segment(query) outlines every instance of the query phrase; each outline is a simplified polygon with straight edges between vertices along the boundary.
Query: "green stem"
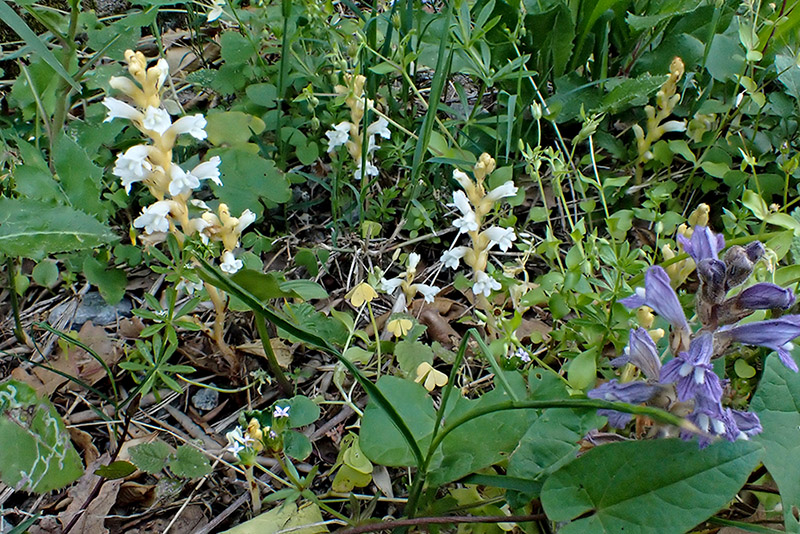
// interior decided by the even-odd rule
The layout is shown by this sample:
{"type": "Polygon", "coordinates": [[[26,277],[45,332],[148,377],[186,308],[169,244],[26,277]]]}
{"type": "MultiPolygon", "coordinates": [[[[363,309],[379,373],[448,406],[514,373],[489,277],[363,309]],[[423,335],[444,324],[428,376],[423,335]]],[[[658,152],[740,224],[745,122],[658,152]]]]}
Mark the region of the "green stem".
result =
{"type": "Polygon", "coordinates": [[[16,292],[15,275],[16,267],[13,258],[8,257],[6,261],[7,274],[8,278],[9,295],[11,300],[12,312],[14,320],[14,326],[13,331],[16,338],[21,344],[28,345],[29,341],[22,327],[20,314],[18,297],[16,292]]]}
{"type": "Polygon", "coordinates": [[[271,344],[269,335],[264,318],[258,314],[254,314],[255,323],[258,331],[269,367],[283,393],[290,396],[293,392],[293,387],[291,383],[285,375],[278,362],[271,344]]]}
{"type": "Polygon", "coordinates": [[[381,358],[382,360],[380,337],[379,332],[373,310],[370,302],[367,302],[367,305],[376,340],[377,369],[377,378],[380,378],[381,370],[381,358]]]}

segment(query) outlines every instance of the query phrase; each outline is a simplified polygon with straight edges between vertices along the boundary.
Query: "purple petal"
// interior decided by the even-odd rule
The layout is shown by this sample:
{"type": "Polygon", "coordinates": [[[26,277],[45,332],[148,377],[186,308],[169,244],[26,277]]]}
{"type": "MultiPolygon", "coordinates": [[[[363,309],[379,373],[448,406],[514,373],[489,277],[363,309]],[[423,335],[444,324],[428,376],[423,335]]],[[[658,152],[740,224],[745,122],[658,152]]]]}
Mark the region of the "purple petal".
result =
{"type": "Polygon", "coordinates": [[[635,381],[624,383],[619,383],[615,378],[591,390],[586,394],[590,398],[611,401],[625,402],[631,404],[638,404],[650,400],[657,391],[657,387],[648,384],[642,381],[635,381]]]}
{"type": "Polygon", "coordinates": [[[702,260],[707,259],[717,259],[719,251],[724,247],[724,239],[722,235],[715,235],[708,227],[697,225],[694,229],[691,240],[687,240],[684,236],[679,236],[678,239],[688,254],[698,263],[702,260]]]}
{"type": "Polygon", "coordinates": [[[607,417],[609,426],[619,429],[624,428],[633,418],[632,414],[621,412],[614,410],[600,409],[596,411],[598,415],[607,417]]]}
{"type": "Polygon", "coordinates": [[[637,329],[631,329],[629,339],[629,343],[626,349],[630,362],[642,371],[646,378],[650,379],[654,379],[658,378],[661,366],[661,362],[658,355],[655,343],[647,331],[641,327],[637,329]]]}
{"type": "Polygon", "coordinates": [[[757,415],[753,413],[735,410],[731,410],[731,414],[740,432],[747,437],[751,437],[761,433],[763,429],[757,415]]]}
{"type": "Polygon", "coordinates": [[[756,345],[771,349],[777,352],[783,364],[788,368],[796,372],[798,371],[798,366],[785,346],[800,335],[800,315],[787,315],[780,318],[750,323],[732,327],[724,327],[719,331],[718,335],[725,339],[749,345],[756,345]]]}
{"type": "Polygon", "coordinates": [[[688,328],[688,324],[683,310],[678,299],[677,295],[671,286],[669,277],[665,270],[659,266],[651,266],[645,274],[645,297],[646,305],[650,307],[657,313],[666,319],[675,329],[688,328]]]}
{"type": "Polygon", "coordinates": [[[770,283],[758,283],[740,292],[737,298],[738,305],[746,309],[788,309],[795,301],[795,294],[789,289],[785,289],[777,285],[770,283]]]}

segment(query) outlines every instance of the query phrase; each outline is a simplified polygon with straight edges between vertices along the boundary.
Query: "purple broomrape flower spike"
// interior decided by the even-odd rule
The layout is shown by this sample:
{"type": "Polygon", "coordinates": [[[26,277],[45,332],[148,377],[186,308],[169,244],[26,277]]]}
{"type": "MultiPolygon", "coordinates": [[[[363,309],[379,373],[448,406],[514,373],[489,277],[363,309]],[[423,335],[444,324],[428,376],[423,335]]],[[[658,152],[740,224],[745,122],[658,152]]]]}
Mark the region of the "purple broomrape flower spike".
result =
{"type": "Polygon", "coordinates": [[[719,377],[713,371],[710,362],[713,351],[713,338],[709,333],[696,338],[692,341],[688,352],[683,352],[662,367],[660,377],[660,384],[675,383],[679,401],[684,402],[690,399],[697,399],[701,398],[719,403],[722,395],[722,389],[719,377]]]}
{"type": "Polygon", "coordinates": [[[715,235],[708,227],[697,225],[694,229],[691,240],[679,234],[677,239],[686,251],[694,260],[697,263],[704,259],[717,259],[720,251],[724,248],[725,244],[724,237],[720,234],[715,235]]]}
{"type": "Polygon", "coordinates": [[[739,439],[748,439],[753,436],[760,434],[763,430],[757,415],[753,413],[728,409],[739,431],[739,433],[736,438],[739,439]]]}
{"type": "Polygon", "coordinates": [[[688,323],[675,291],[671,288],[669,276],[661,266],[650,266],[645,275],[645,287],[636,289],[636,294],[619,301],[628,308],[637,308],[643,306],[647,306],[663,317],[677,330],[688,329],[688,323]]]}
{"type": "MultiPolygon", "coordinates": [[[[650,400],[659,390],[658,386],[651,385],[641,381],[636,381],[624,383],[619,383],[615,378],[586,393],[589,398],[610,401],[625,402],[631,404],[639,404],[650,400]]],[[[620,412],[613,410],[600,409],[597,413],[602,416],[607,416],[609,425],[615,428],[623,428],[632,418],[632,414],[620,412]]]]}
{"type": "Polygon", "coordinates": [[[733,341],[748,345],[756,345],[771,349],[777,352],[783,364],[794,372],[798,372],[798,367],[789,351],[793,348],[792,341],[800,335],[800,315],[787,315],[780,318],[761,321],[730,327],[724,327],[716,334],[724,340],[733,341]]]}
{"type": "Polygon", "coordinates": [[[758,283],[744,290],[736,297],[738,305],[743,308],[752,310],[761,309],[787,309],[794,304],[796,297],[792,291],[771,283],[758,283]]]}
{"type": "Polygon", "coordinates": [[[661,362],[658,356],[656,345],[647,331],[643,328],[638,328],[630,330],[629,343],[625,348],[624,354],[610,362],[614,367],[620,367],[628,363],[630,363],[642,371],[644,375],[647,379],[658,379],[661,366],[661,362]]]}
{"type": "MultiPolygon", "coordinates": [[[[701,449],[707,447],[711,442],[711,436],[720,436],[730,441],[734,441],[740,437],[741,433],[738,427],[732,410],[722,408],[721,403],[708,400],[696,399],[694,411],[686,418],[708,435],[702,435],[698,436],[698,442],[701,449]]],[[[692,432],[681,431],[680,435],[682,439],[689,441],[693,436],[692,432]]]]}

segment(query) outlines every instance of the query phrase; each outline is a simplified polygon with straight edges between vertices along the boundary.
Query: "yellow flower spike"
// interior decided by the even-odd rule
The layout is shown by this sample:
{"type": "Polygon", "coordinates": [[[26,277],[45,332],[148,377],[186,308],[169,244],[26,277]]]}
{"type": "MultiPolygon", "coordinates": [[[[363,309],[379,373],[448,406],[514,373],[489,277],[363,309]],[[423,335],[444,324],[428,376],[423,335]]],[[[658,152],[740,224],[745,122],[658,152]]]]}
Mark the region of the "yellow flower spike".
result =
{"type": "Polygon", "coordinates": [[[688,220],[689,225],[694,226],[698,225],[703,226],[708,226],[710,210],[710,208],[706,203],[702,203],[689,215],[688,220]]]}
{"type": "Polygon", "coordinates": [[[413,325],[412,321],[406,318],[391,319],[387,324],[387,330],[392,333],[396,337],[402,337],[406,335],[413,325]]]}
{"type": "Polygon", "coordinates": [[[653,323],[655,318],[652,312],[653,310],[647,306],[643,306],[638,308],[636,313],[638,322],[640,326],[646,329],[651,327],[653,323]]]}
{"type": "Polygon", "coordinates": [[[448,378],[445,374],[435,369],[428,362],[423,362],[418,366],[416,371],[417,377],[414,381],[418,383],[424,380],[423,386],[430,392],[436,387],[441,387],[447,384],[448,378]]]}
{"type": "Polygon", "coordinates": [[[368,303],[377,298],[378,294],[372,286],[366,282],[362,282],[353,289],[346,297],[354,307],[359,308],[365,303],[368,303]]]}

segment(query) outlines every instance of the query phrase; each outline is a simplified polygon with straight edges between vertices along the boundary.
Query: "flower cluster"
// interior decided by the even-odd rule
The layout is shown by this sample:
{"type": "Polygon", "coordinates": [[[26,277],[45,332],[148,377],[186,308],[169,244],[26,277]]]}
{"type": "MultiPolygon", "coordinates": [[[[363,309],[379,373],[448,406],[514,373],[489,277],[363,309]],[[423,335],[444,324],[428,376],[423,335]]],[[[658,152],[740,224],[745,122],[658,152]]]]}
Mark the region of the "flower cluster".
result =
{"type": "Polygon", "coordinates": [[[366,128],[366,140],[362,134],[361,130],[365,109],[374,109],[374,101],[364,98],[364,84],[367,80],[363,75],[350,76],[345,77],[347,85],[338,85],[334,88],[337,94],[345,98],[345,103],[350,109],[351,120],[338,123],[330,130],[325,133],[328,140],[328,153],[332,152],[339,146],[345,146],[356,165],[354,176],[355,180],[360,180],[365,176],[376,176],[380,173],[372,160],[373,153],[379,148],[376,138],[391,139],[391,133],[388,127],[389,123],[384,117],[380,117],[366,128]]]}
{"type": "Polygon", "coordinates": [[[494,159],[484,152],[480,157],[473,170],[475,178],[474,182],[467,174],[459,170],[453,170],[453,177],[464,189],[454,191],[452,206],[456,208],[461,215],[452,223],[459,231],[458,235],[467,234],[471,241],[471,246],[454,246],[443,254],[441,261],[447,268],[458,269],[460,260],[472,268],[473,282],[472,290],[475,295],[489,296],[493,290],[499,290],[501,286],[486,270],[488,263],[488,254],[492,247],[497,246],[503,251],[507,251],[516,239],[515,229],[492,226],[482,231],[485,216],[503,199],[516,196],[518,189],[510,180],[487,192],[484,185],[487,177],[494,171],[496,164],[494,159]]]}
{"type": "Polygon", "coordinates": [[[406,299],[406,302],[410,302],[417,293],[423,296],[424,300],[429,303],[433,302],[436,295],[440,292],[440,288],[430,285],[414,282],[420,258],[419,254],[414,253],[410,253],[407,259],[406,266],[406,270],[395,278],[387,279],[382,276],[378,288],[392,296],[398,288],[401,288],[406,299]]]}
{"type": "Polygon", "coordinates": [[[163,241],[168,233],[173,233],[180,241],[185,236],[198,235],[203,242],[215,241],[222,242],[221,269],[232,274],[242,267],[242,262],[234,257],[233,250],[238,247],[240,234],[255,220],[255,215],[247,209],[238,217],[232,217],[226,204],[220,203],[216,213],[203,202],[191,198],[193,191],[201,187],[204,181],[209,180],[220,186],[220,158],[216,156],[187,170],[173,160],[173,148],[179,135],[187,134],[199,140],[206,139],[206,119],[200,114],[185,116],[173,122],[168,112],[162,108],[161,91],[169,74],[168,63],[161,57],[154,66],[147,68],[147,60],[142,53],[129,50],[125,53],[130,77],[111,77],[110,86],[128,97],[134,105],[112,97],[107,97],[102,101],[108,112],[105,122],[119,118],[126,119],[151,140],[149,144],[134,145],[118,155],[112,174],[117,176],[128,194],[134,182],[145,184],[156,201],[142,209],[142,213],[133,222],[133,227],[143,229],[145,242],[152,243],[163,241]]]}
{"type": "MultiPolygon", "coordinates": [[[[758,310],[786,310],[794,304],[795,296],[791,291],[770,283],[754,283],[730,297],[728,292],[739,289],[750,278],[754,265],[765,253],[764,245],[756,240],[744,247],[731,246],[719,257],[725,246],[723,236],[714,234],[708,226],[694,226],[690,239],[679,235],[678,241],[695,263],[700,284],[695,299],[696,315],[702,326],[697,332],[692,331],[666,271],[658,266],[651,266],[645,274],[645,286],[621,302],[629,308],[649,307],[670,324],[670,347],[674,357],[662,366],[654,341],[645,328],[632,329],[624,355],[610,362],[617,367],[628,364],[639,369],[645,378],[623,383],[614,379],[589,392],[588,397],[636,404],[645,402],[677,412],[689,409],[688,419],[704,433],[699,439],[701,447],[708,445],[713,435],[730,440],[745,439],[762,431],[756,415],[722,406],[727,381],[719,378],[712,368],[713,360],[722,357],[732,343],[761,346],[776,351],[784,365],[796,372],[799,368],[790,353],[791,341],[800,335],[800,315],[785,315],[778,318],[739,324],[741,320],[758,310]]],[[[631,419],[630,415],[606,410],[611,426],[621,428],[631,419]]],[[[682,431],[681,438],[691,439],[693,433],[682,431]]]]}
{"type": "Polygon", "coordinates": [[[286,426],[289,416],[290,406],[283,406],[275,405],[272,414],[272,422],[268,425],[262,425],[257,418],[251,418],[246,426],[238,426],[226,434],[229,445],[226,450],[245,463],[254,460],[254,456],[263,450],[279,451],[282,447],[281,432],[286,426]]]}
{"type": "MultiPolygon", "coordinates": [[[[705,433],[700,438],[701,447],[708,445],[712,436],[719,436],[732,441],[752,436],[762,431],[757,415],[724,407],[722,401],[727,381],[721,380],[712,370],[712,361],[723,356],[732,342],[760,346],[775,350],[785,366],[797,372],[797,365],[789,352],[792,340],[800,335],[800,315],[785,315],[779,318],[740,324],[735,324],[757,310],[786,310],[794,304],[796,296],[789,290],[767,282],[756,283],[729,297],[729,291],[738,289],[750,278],[754,265],[765,253],[764,245],[755,241],[744,247],[731,245],[720,259],[719,255],[725,247],[725,240],[705,226],[696,225],[690,235],[691,239],[679,234],[678,241],[695,263],[700,284],[695,299],[695,308],[702,327],[693,334],[665,269],[657,266],[650,267],[645,275],[645,286],[621,302],[630,308],[649,307],[670,324],[670,346],[674,357],[662,366],[653,339],[644,328],[633,329],[624,355],[610,362],[616,367],[629,364],[641,370],[645,379],[622,383],[614,379],[589,392],[591,398],[636,403],[660,404],[670,410],[691,409],[688,419],[705,433]]],[[[606,410],[611,426],[621,428],[631,419],[630,415],[606,410]]],[[[682,430],[681,437],[689,440],[693,434],[682,430]]]]}

